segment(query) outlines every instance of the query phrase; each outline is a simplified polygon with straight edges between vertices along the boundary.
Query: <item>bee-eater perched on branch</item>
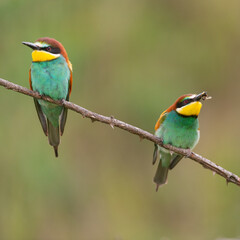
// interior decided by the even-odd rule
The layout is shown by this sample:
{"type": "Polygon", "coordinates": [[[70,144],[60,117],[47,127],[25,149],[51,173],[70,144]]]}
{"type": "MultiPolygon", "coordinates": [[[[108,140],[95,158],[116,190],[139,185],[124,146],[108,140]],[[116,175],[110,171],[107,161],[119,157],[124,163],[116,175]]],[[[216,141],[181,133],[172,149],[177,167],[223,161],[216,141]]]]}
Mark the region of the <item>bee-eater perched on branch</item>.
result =
{"type": "MultiPolygon", "coordinates": [[[[63,99],[68,100],[71,93],[72,85],[72,65],[68,58],[67,53],[62,44],[54,39],[46,37],[37,39],[35,43],[23,42],[23,44],[33,49],[32,56],[32,64],[29,73],[29,80],[31,89],[38,92],[39,94],[48,96],[55,100],[61,100],[63,99]]],[[[58,155],[58,146],[60,142],[60,137],[63,133],[67,117],[67,108],[60,106],[41,100],[34,99],[35,107],[45,135],[48,136],[49,143],[54,149],[56,158],[58,155]]]]}
{"type": "MultiPolygon", "coordinates": [[[[178,98],[173,105],[172,105],[165,111],[161,114],[155,126],[155,135],[163,140],[163,144],[170,144],[176,147],[180,148],[189,149],[193,149],[199,141],[200,135],[198,116],[200,112],[202,105],[201,100],[205,100],[207,97],[206,91],[197,95],[195,94],[190,94],[184,95],[178,98]]],[[[153,164],[157,161],[158,151],[160,155],[160,161],[154,179],[154,181],[157,185],[156,191],[160,185],[166,184],[167,180],[168,170],[173,169],[176,165],[183,157],[183,156],[171,152],[155,144],[155,147],[153,157],[153,164]]]]}

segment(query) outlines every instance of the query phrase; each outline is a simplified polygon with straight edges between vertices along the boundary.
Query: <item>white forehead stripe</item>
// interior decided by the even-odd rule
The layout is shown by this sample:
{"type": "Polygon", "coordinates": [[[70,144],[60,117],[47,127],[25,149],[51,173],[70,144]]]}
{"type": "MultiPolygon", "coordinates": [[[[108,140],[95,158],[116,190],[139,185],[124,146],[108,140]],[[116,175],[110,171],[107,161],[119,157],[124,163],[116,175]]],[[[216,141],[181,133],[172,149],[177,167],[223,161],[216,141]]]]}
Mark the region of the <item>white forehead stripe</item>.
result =
{"type": "Polygon", "coordinates": [[[33,43],[39,47],[43,47],[44,46],[43,43],[39,42],[37,42],[33,43]]]}
{"type": "Polygon", "coordinates": [[[192,95],[187,97],[188,99],[192,99],[198,95],[194,94],[192,95]]]}

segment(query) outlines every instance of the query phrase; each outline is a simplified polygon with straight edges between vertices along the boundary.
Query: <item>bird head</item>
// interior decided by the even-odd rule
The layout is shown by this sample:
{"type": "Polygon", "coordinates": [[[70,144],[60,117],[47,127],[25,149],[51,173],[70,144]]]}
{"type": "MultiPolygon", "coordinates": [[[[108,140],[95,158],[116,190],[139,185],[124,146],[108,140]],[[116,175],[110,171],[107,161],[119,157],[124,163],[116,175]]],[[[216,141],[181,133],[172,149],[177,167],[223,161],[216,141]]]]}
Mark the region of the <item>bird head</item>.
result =
{"type": "Polygon", "coordinates": [[[174,104],[173,110],[174,110],[179,114],[187,117],[192,116],[196,117],[199,115],[202,105],[201,100],[204,100],[210,97],[207,97],[207,93],[205,92],[203,92],[197,95],[195,94],[190,94],[184,95],[177,99],[177,100],[174,104]]]}
{"type": "Polygon", "coordinates": [[[159,128],[161,124],[164,120],[166,115],[167,114],[172,111],[175,111],[182,116],[186,117],[195,116],[193,117],[198,117],[199,114],[202,106],[201,100],[210,99],[212,98],[206,94],[208,93],[204,92],[203,92],[197,95],[195,94],[187,94],[182,96],[177,99],[173,105],[172,105],[166,110],[161,114],[155,126],[155,130],[157,130],[159,128]]]}
{"type": "Polygon", "coordinates": [[[69,61],[67,53],[62,44],[58,41],[52,38],[44,37],[45,38],[40,38],[36,40],[37,41],[33,43],[29,42],[21,42],[25,45],[33,49],[32,56],[32,60],[33,62],[37,62],[50,61],[58,58],[61,56],[63,56],[68,64],[68,65],[71,71],[72,70],[72,66],[70,61],[69,61]]]}

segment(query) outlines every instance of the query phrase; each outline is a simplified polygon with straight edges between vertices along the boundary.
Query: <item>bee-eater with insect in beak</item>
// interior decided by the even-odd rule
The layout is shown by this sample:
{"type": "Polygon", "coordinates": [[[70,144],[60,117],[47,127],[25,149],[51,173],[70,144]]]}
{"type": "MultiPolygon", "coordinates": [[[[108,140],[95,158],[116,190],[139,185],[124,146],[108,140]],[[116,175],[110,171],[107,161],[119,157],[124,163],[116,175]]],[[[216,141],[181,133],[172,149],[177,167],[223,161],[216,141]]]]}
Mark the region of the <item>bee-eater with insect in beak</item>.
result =
{"type": "MultiPolygon", "coordinates": [[[[68,58],[67,53],[62,44],[54,39],[45,37],[37,39],[35,43],[23,42],[23,44],[33,49],[32,56],[32,64],[29,73],[30,88],[42,95],[48,96],[55,100],[63,100],[61,99],[69,100],[72,87],[72,65],[68,58]]],[[[55,156],[58,157],[58,146],[60,142],[60,137],[63,133],[67,117],[67,108],[60,106],[38,99],[34,99],[34,101],[38,116],[44,132],[47,137],[48,135],[49,144],[54,147],[55,156]]]]}
{"type": "MultiPolygon", "coordinates": [[[[155,135],[163,140],[163,144],[169,144],[176,147],[186,149],[193,149],[199,141],[200,135],[198,116],[200,112],[202,105],[200,101],[208,98],[206,91],[197,95],[195,94],[190,94],[184,95],[178,98],[173,105],[172,105],[165,111],[161,114],[155,126],[155,135]]],[[[153,165],[156,161],[159,152],[160,159],[156,174],[155,173],[154,181],[157,185],[156,191],[158,187],[162,185],[167,183],[168,170],[173,169],[176,165],[184,156],[172,153],[168,150],[155,144],[155,147],[153,157],[153,165]]]]}

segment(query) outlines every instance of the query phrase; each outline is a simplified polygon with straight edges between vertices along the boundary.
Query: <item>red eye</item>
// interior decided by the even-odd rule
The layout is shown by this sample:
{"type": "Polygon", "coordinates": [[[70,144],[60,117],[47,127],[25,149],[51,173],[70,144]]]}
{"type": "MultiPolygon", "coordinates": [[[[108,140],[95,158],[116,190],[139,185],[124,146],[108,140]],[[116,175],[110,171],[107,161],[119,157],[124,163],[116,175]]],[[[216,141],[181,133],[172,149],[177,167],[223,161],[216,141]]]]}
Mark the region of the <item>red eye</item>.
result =
{"type": "Polygon", "coordinates": [[[46,49],[47,51],[51,51],[51,47],[47,47],[46,49]]]}
{"type": "Polygon", "coordinates": [[[190,101],[191,100],[187,99],[183,101],[184,104],[188,104],[190,101]]]}

